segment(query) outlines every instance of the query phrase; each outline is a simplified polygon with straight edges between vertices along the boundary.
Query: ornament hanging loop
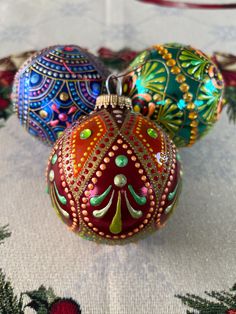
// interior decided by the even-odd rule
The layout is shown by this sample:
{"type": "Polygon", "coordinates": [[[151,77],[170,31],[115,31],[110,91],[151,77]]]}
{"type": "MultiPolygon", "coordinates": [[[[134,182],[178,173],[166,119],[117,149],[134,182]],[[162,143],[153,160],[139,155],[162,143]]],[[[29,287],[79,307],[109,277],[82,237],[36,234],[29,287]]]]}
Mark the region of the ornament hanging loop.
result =
{"type": "Polygon", "coordinates": [[[119,96],[123,95],[122,94],[122,79],[121,81],[120,77],[115,76],[114,74],[111,74],[107,77],[106,82],[106,88],[109,96],[110,95],[112,94],[110,89],[111,85],[111,82],[116,81],[116,94],[119,96]]]}
{"type": "Polygon", "coordinates": [[[105,84],[107,91],[108,95],[111,95],[110,85],[112,81],[112,80],[116,79],[115,75],[114,74],[110,74],[107,78],[105,84]]]}
{"type": "Polygon", "coordinates": [[[130,98],[126,96],[122,96],[123,87],[122,86],[122,79],[118,77],[113,74],[112,74],[108,76],[106,81],[105,84],[107,90],[107,94],[101,95],[97,97],[96,101],[95,110],[101,109],[104,108],[106,109],[111,108],[118,108],[122,109],[126,108],[127,109],[132,110],[132,102],[130,98]],[[110,87],[113,88],[113,85],[111,85],[111,81],[112,83],[114,79],[116,82],[116,93],[111,93],[110,87]]]}
{"type": "Polygon", "coordinates": [[[118,96],[122,96],[123,89],[122,86],[122,79],[118,77],[116,77],[117,81],[116,91],[118,96]]]}

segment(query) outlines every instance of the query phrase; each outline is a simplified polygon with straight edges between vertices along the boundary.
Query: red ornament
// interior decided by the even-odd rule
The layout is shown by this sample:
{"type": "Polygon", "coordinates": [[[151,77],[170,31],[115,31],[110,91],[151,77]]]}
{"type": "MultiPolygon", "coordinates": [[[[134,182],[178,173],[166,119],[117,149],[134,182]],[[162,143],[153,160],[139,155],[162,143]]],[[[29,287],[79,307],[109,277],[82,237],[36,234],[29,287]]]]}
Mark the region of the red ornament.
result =
{"type": "Polygon", "coordinates": [[[70,228],[81,236],[88,239],[108,243],[117,243],[128,242],[147,235],[162,226],[170,215],[177,201],[180,190],[180,165],[177,159],[175,146],[171,140],[160,127],[141,115],[131,111],[131,102],[129,98],[116,95],[103,95],[97,98],[96,112],[76,123],[72,128],[68,128],[62,137],[58,140],[53,149],[48,164],[47,176],[49,191],[53,205],[62,219],[70,228]]]}

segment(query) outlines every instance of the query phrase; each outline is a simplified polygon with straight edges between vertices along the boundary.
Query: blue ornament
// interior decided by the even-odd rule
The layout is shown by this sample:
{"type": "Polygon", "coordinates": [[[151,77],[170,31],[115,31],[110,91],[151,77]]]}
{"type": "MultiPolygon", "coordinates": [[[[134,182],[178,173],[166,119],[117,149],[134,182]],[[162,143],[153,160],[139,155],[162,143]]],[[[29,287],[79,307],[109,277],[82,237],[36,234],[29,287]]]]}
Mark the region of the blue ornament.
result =
{"type": "Polygon", "coordinates": [[[51,145],[55,142],[65,129],[82,116],[87,115],[93,110],[98,96],[105,92],[105,80],[110,73],[95,56],[78,46],[71,45],[67,46],[53,46],[42,50],[31,57],[25,62],[16,74],[13,87],[13,93],[12,97],[15,110],[21,123],[27,130],[30,134],[51,145]]]}

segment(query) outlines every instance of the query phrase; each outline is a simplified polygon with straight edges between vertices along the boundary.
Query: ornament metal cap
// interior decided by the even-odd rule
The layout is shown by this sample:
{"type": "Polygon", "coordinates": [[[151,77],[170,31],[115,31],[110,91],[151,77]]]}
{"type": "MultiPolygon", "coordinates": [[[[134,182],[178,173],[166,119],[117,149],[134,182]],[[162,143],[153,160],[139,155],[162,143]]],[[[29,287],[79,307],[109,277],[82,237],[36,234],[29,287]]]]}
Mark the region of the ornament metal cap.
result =
{"type": "Polygon", "coordinates": [[[116,108],[118,107],[122,109],[125,108],[131,110],[132,110],[132,101],[129,97],[125,96],[122,95],[122,84],[121,80],[117,77],[112,74],[107,78],[106,82],[106,86],[108,93],[108,94],[101,95],[97,97],[96,101],[95,110],[97,110],[103,108],[107,108],[109,107],[116,108]],[[111,94],[109,85],[111,79],[115,79],[117,81],[116,90],[117,94],[111,94]]]}
{"type": "Polygon", "coordinates": [[[120,96],[116,94],[111,94],[109,95],[100,95],[96,100],[95,110],[97,110],[103,108],[107,108],[109,107],[116,108],[118,107],[122,109],[125,108],[131,110],[132,110],[132,103],[131,99],[125,96],[120,96]]]}

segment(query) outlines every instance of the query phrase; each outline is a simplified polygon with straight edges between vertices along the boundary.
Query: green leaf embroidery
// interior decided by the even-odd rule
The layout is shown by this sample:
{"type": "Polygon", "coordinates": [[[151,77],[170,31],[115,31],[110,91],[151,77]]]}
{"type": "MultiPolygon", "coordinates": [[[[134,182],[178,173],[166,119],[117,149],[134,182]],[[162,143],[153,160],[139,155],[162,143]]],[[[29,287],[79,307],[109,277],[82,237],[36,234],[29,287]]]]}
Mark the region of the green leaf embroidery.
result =
{"type": "Polygon", "coordinates": [[[185,296],[181,295],[176,295],[176,297],[180,299],[183,303],[194,310],[194,312],[186,311],[187,314],[227,314],[236,313],[236,283],[228,292],[224,291],[219,292],[215,291],[209,292],[205,291],[205,293],[210,299],[206,299],[193,294],[186,294],[185,296]]]}

